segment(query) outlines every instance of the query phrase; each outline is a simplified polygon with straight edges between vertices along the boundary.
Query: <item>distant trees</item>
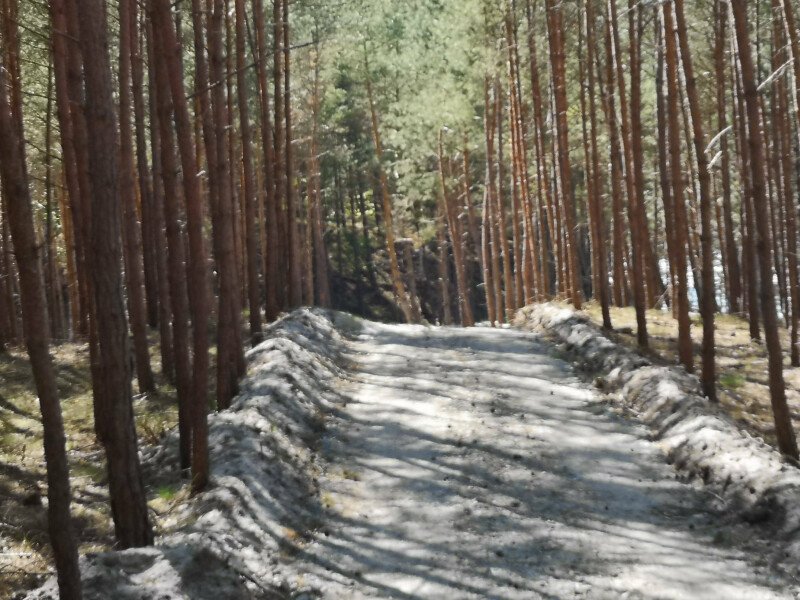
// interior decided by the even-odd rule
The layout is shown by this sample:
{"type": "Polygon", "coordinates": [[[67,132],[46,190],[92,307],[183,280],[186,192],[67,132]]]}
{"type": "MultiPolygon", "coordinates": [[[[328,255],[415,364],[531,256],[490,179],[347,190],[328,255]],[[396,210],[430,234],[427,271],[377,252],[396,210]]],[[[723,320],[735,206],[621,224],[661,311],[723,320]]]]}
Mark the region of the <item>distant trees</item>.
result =
{"type": "Polygon", "coordinates": [[[366,82],[371,120],[372,135],[376,157],[378,164],[380,191],[385,229],[386,246],[389,258],[390,275],[396,299],[403,313],[405,320],[409,323],[418,323],[421,318],[418,300],[409,293],[401,275],[397,253],[395,239],[393,212],[388,180],[383,163],[383,149],[378,112],[374,96],[371,77],[365,48],[365,60],[366,82]]]}

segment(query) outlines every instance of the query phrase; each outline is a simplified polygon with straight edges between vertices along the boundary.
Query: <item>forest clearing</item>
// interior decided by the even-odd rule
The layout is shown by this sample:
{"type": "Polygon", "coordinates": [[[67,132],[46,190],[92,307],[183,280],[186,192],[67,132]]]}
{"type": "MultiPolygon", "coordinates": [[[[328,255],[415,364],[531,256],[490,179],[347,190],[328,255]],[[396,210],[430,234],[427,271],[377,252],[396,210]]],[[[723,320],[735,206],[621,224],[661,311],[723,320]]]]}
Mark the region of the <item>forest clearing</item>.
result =
{"type": "Polygon", "coordinates": [[[86,598],[800,598],[800,273],[797,256],[800,185],[800,35],[797,0],[346,0],[0,0],[0,598],[86,598]]]}

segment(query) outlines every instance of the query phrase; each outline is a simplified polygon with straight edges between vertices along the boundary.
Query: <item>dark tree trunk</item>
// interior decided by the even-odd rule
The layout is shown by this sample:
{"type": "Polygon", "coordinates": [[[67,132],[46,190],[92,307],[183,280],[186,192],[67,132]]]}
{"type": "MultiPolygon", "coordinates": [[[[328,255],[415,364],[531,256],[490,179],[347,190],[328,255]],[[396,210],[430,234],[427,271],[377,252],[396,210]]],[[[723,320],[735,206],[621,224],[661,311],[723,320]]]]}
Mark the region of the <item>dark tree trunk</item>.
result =
{"type": "Polygon", "coordinates": [[[131,51],[133,41],[131,38],[132,24],[135,20],[135,3],[131,0],[120,0],[119,5],[120,31],[119,36],[119,129],[120,133],[119,170],[119,189],[122,197],[124,254],[128,304],[137,378],[140,392],[149,393],[156,389],[151,369],[147,333],[147,312],[143,283],[143,267],[141,231],[137,218],[136,191],[132,127],[131,51]]]}
{"type": "Polygon", "coordinates": [[[702,283],[703,292],[700,304],[700,311],[703,323],[702,362],[701,381],[704,393],[710,401],[716,402],[715,373],[715,333],[714,314],[716,308],[713,255],[712,202],[706,145],[699,100],[697,94],[695,78],[684,13],[683,0],[673,0],[676,18],[676,30],[685,77],[686,91],[691,117],[693,138],[700,190],[702,283]]]}
{"type": "Polygon", "coordinates": [[[157,208],[155,203],[152,174],[149,168],[145,126],[146,114],[144,92],[144,62],[141,54],[140,31],[138,19],[134,10],[134,17],[131,21],[131,62],[136,160],[141,207],[141,238],[143,246],[143,257],[144,279],[148,324],[154,329],[159,323],[160,295],[158,272],[159,251],[163,251],[163,242],[158,241],[161,235],[156,214],[157,208]]]}
{"type": "MultiPolygon", "coordinates": [[[[788,257],[791,291],[791,347],[790,351],[791,363],[794,367],[800,366],[800,343],[798,339],[798,330],[800,326],[800,291],[798,287],[798,260],[797,221],[796,204],[790,190],[787,190],[786,201],[787,253],[788,257]]],[[[789,0],[780,0],[783,11],[784,23],[793,65],[795,86],[792,94],[794,117],[792,121],[800,137],[800,45],[793,8],[789,0]]],[[[795,151],[790,154],[795,157],[800,146],[800,140],[795,140],[795,151]]],[[[791,144],[787,144],[785,150],[787,154],[791,144]]],[[[800,179],[798,179],[798,189],[800,189],[800,179]]]]}
{"type": "MultiPolygon", "coordinates": [[[[225,144],[227,124],[227,115],[224,86],[217,84],[211,87],[211,107],[216,135],[216,161],[211,169],[216,175],[219,194],[213,214],[214,235],[217,239],[217,254],[216,258],[220,280],[218,319],[217,387],[217,402],[220,409],[228,408],[231,401],[238,391],[238,355],[242,350],[238,343],[240,314],[236,263],[235,258],[233,211],[225,144]]],[[[222,25],[224,13],[224,3],[220,0],[211,0],[213,6],[208,25],[209,74],[212,82],[221,83],[224,79],[222,40],[222,25]]]]}
{"type": "MultiPolygon", "coordinates": [[[[584,141],[587,170],[587,198],[591,231],[593,267],[595,274],[593,289],[595,299],[600,302],[603,325],[604,329],[612,329],[609,307],[609,295],[606,250],[606,242],[603,229],[603,211],[601,193],[601,174],[597,138],[597,112],[594,68],[595,54],[595,26],[592,0],[584,0],[584,31],[586,47],[586,55],[585,84],[582,88],[582,98],[588,95],[588,107],[589,127],[588,142],[584,141]]],[[[585,123],[586,112],[585,100],[582,109],[585,123]]]]}
{"type": "Polygon", "coordinates": [[[273,77],[274,123],[273,146],[274,152],[273,171],[276,238],[275,242],[277,267],[275,285],[278,292],[278,304],[281,310],[288,306],[288,275],[286,267],[288,259],[286,220],[286,188],[285,154],[284,109],[283,88],[284,70],[283,31],[283,0],[272,0],[273,4],[273,77]]]}
{"type": "Polygon", "coordinates": [[[123,300],[120,194],[116,155],[118,147],[117,124],[115,115],[105,8],[102,0],[86,0],[81,4],[80,29],[86,91],[86,120],[91,133],[89,137],[89,163],[92,191],[92,273],[99,351],[97,358],[101,377],[94,380],[98,437],[106,450],[112,511],[117,539],[121,547],[152,545],[153,535],[148,519],[147,506],[138,454],[136,433],[133,417],[127,325],[123,300]]]}
{"type": "Polygon", "coordinates": [[[191,403],[187,406],[191,421],[192,491],[201,491],[207,483],[209,471],[207,414],[208,410],[207,376],[209,367],[208,346],[208,327],[209,313],[206,245],[203,233],[203,207],[200,192],[197,162],[191,122],[182,79],[181,46],[167,11],[168,5],[167,0],[158,0],[160,9],[163,40],[168,66],[169,85],[174,111],[174,120],[182,169],[189,246],[188,275],[189,299],[192,321],[193,364],[192,368],[191,403]]]}
{"type": "Polygon", "coordinates": [[[269,101],[269,88],[267,80],[267,46],[265,26],[265,15],[262,0],[253,0],[253,6],[256,35],[256,67],[260,92],[259,97],[261,138],[263,155],[263,168],[265,188],[264,195],[266,221],[260,225],[266,230],[266,243],[263,248],[264,258],[265,317],[267,321],[273,321],[279,313],[278,292],[279,252],[276,197],[275,187],[276,183],[274,170],[275,156],[269,101]]]}
{"type": "MultiPolygon", "coordinates": [[[[319,55],[320,49],[318,42],[315,46],[314,63],[314,80],[312,98],[312,125],[311,158],[312,171],[309,175],[309,185],[310,221],[306,226],[312,230],[305,235],[313,238],[314,256],[314,263],[313,276],[319,305],[325,307],[331,306],[331,299],[328,264],[328,254],[325,242],[324,232],[325,222],[323,210],[319,139],[320,103],[320,72],[319,55]]],[[[354,250],[354,261],[359,262],[358,253],[354,250]]],[[[351,206],[351,218],[355,217],[351,206]]],[[[342,198],[342,211],[344,214],[344,207],[342,198]]],[[[355,274],[358,278],[358,267],[355,274]]],[[[307,276],[312,277],[311,271],[307,276]]]]}
{"type": "MultiPolygon", "coordinates": [[[[731,203],[730,161],[728,149],[728,134],[723,134],[720,139],[721,165],[722,208],[725,238],[725,262],[727,266],[727,276],[729,308],[730,312],[738,315],[741,311],[742,288],[741,283],[741,272],[734,232],[731,203]]],[[[725,58],[725,54],[727,15],[727,9],[721,0],[716,0],[715,5],[716,36],[714,56],[717,86],[716,90],[717,102],[717,127],[720,132],[727,130],[727,103],[725,87],[727,68],[725,58]]]]}
{"type": "Polygon", "coordinates": [[[563,17],[561,3],[557,3],[553,0],[546,0],[548,35],[549,40],[556,114],[555,118],[557,137],[559,176],[561,184],[561,197],[565,218],[565,244],[566,263],[569,274],[569,287],[571,301],[576,310],[581,308],[581,289],[579,281],[580,277],[577,257],[578,253],[570,160],[567,116],[568,104],[566,88],[563,17]]]}
{"type": "Polygon", "coordinates": [[[665,4],[662,6],[663,24],[663,34],[666,50],[667,88],[668,92],[667,105],[667,121],[669,140],[670,167],[672,190],[672,203],[675,237],[675,252],[671,258],[674,262],[678,285],[677,296],[678,330],[678,351],[680,361],[689,372],[693,371],[693,347],[691,338],[688,297],[686,250],[686,214],[682,173],[679,113],[679,96],[678,51],[674,31],[674,23],[671,5],[665,4]]]}
{"type": "MultiPolygon", "coordinates": [[[[646,238],[644,230],[646,226],[642,211],[643,191],[637,176],[641,174],[641,161],[634,157],[633,129],[632,124],[638,120],[638,116],[630,113],[637,113],[638,107],[634,105],[629,109],[620,50],[616,4],[616,0],[608,0],[608,10],[607,27],[611,46],[620,106],[620,128],[625,168],[625,180],[628,199],[628,216],[631,241],[632,267],[629,271],[633,293],[637,325],[637,342],[641,348],[648,348],[648,341],[646,316],[647,300],[645,287],[646,271],[645,250],[646,238]]],[[[634,50],[631,57],[632,83],[637,80],[633,72],[638,69],[638,53],[634,50]]],[[[631,103],[633,104],[634,89],[638,96],[638,86],[632,85],[631,103]]],[[[633,40],[631,44],[634,49],[636,44],[633,40]]],[[[609,79],[609,88],[613,87],[609,79]]]]}
{"type": "Polygon", "coordinates": [[[54,368],[49,354],[47,329],[48,317],[33,220],[32,204],[28,184],[22,140],[17,134],[21,124],[15,123],[6,94],[5,72],[0,67],[0,180],[4,197],[8,199],[8,216],[19,273],[25,340],[33,372],[42,418],[48,490],[48,530],[56,565],[59,593],[61,600],[80,600],[81,588],[77,543],[70,516],[71,493],[66,450],[66,442],[54,368]]]}
{"type": "Polygon", "coordinates": [[[600,88],[603,92],[603,104],[608,129],[611,190],[612,202],[613,230],[613,292],[615,305],[619,307],[626,305],[626,276],[625,227],[623,213],[622,186],[622,151],[620,145],[620,132],[617,118],[616,99],[613,89],[614,85],[613,50],[610,28],[606,26],[605,35],[605,53],[606,57],[605,72],[605,81],[599,71],[600,88]]]}
{"type": "MultiPolygon", "coordinates": [[[[745,306],[747,313],[751,340],[761,340],[759,316],[758,283],[758,264],[756,254],[755,227],[753,213],[753,194],[750,169],[749,146],[746,142],[747,134],[747,119],[744,106],[741,78],[736,62],[736,50],[732,54],[732,61],[735,95],[733,122],[737,125],[737,134],[736,138],[739,161],[740,178],[743,190],[740,205],[743,244],[742,249],[743,276],[745,287],[745,306]]],[[[735,50],[736,39],[732,38],[731,42],[735,50]]]]}
{"type": "Polygon", "coordinates": [[[73,319],[73,329],[81,335],[87,334],[89,330],[88,319],[91,309],[91,300],[88,286],[87,243],[84,227],[85,212],[82,208],[87,201],[82,195],[83,181],[79,172],[78,149],[76,145],[79,141],[75,129],[81,125],[75,118],[75,113],[80,111],[80,107],[75,105],[70,99],[70,54],[77,52],[74,47],[68,49],[68,42],[73,45],[75,40],[69,37],[65,1],[57,0],[50,3],[51,24],[53,33],[52,39],[56,100],[56,112],[59,124],[62,153],[62,166],[68,194],[69,206],[72,212],[72,244],[74,249],[76,294],[77,298],[76,312],[73,319]],[[74,223],[76,215],[79,223],[74,223]]]}
{"type": "Polygon", "coordinates": [[[282,0],[283,4],[282,15],[283,22],[282,26],[284,62],[283,66],[285,139],[286,198],[287,224],[287,247],[289,270],[289,300],[291,308],[301,305],[301,284],[299,240],[299,235],[297,221],[297,194],[294,169],[293,147],[293,138],[291,82],[291,59],[289,13],[289,0],[282,0]]]}
{"type": "Polygon", "coordinates": [[[242,155],[241,160],[242,164],[244,205],[247,281],[250,333],[254,343],[260,335],[261,331],[258,256],[258,237],[256,229],[256,193],[252,154],[252,141],[248,101],[247,74],[245,70],[245,7],[244,0],[235,0],[236,24],[236,65],[238,102],[242,155]]]}
{"type": "Polygon", "coordinates": [[[155,41],[152,21],[148,19],[145,29],[147,43],[149,88],[149,136],[151,144],[152,166],[152,197],[153,243],[156,250],[156,271],[158,294],[158,319],[162,373],[171,384],[176,385],[176,357],[174,352],[170,280],[168,252],[165,225],[165,196],[162,175],[161,142],[155,72],[154,45],[155,41]]]}
{"type": "Polygon", "coordinates": [[[153,19],[153,48],[151,69],[155,72],[154,81],[156,85],[150,92],[156,96],[156,120],[160,135],[159,151],[161,179],[163,183],[164,217],[168,250],[169,299],[172,312],[172,326],[174,358],[178,404],[178,418],[180,461],[181,470],[191,466],[192,435],[191,426],[192,372],[189,338],[189,308],[184,241],[179,222],[177,167],[175,153],[175,135],[172,127],[173,103],[169,92],[170,62],[155,58],[168,55],[165,30],[172,27],[171,20],[158,0],[152,0],[155,5],[152,11],[153,19]]]}

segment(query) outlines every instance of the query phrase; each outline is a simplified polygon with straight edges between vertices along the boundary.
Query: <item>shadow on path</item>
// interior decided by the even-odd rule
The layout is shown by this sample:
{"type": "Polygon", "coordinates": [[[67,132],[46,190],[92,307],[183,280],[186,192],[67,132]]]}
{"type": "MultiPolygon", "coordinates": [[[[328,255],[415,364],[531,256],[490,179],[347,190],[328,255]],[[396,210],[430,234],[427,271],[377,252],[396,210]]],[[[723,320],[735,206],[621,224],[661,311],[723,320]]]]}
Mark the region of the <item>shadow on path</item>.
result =
{"type": "Polygon", "coordinates": [[[711,510],[702,491],[679,482],[642,427],[611,415],[563,362],[548,355],[548,346],[532,335],[511,330],[426,328],[368,324],[352,338],[348,355],[354,363],[350,385],[342,394],[341,411],[331,419],[321,452],[329,464],[320,482],[325,523],[314,541],[295,550],[296,570],[326,598],[632,598],[753,599],[790,597],[786,583],[748,553],[743,537],[753,533],[711,510]]]}

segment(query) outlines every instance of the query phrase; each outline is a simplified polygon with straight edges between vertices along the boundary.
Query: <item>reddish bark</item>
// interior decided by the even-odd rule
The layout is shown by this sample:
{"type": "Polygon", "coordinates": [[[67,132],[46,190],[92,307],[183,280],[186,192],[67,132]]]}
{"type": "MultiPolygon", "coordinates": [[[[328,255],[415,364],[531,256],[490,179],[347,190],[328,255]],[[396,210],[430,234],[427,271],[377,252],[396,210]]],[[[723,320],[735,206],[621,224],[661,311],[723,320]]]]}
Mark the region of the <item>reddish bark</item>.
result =
{"type": "Polygon", "coordinates": [[[557,137],[559,176],[561,196],[565,218],[565,252],[569,275],[569,287],[572,305],[578,310],[582,305],[579,268],[577,258],[578,252],[576,237],[576,228],[569,148],[567,116],[568,103],[566,89],[566,74],[565,67],[563,18],[561,3],[557,3],[553,0],[546,0],[547,17],[553,82],[553,90],[556,114],[555,118],[557,137]]]}
{"type": "Polygon", "coordinates": [[[98,344],[97,370],[93,378],[98,436],[106,451],[112,512],[118,544],[123,548],[153,544],[153,535],[148,519],[147,506],[138,454],[136,431],[133,418],[128,339],[123,297],[120,199],[119,178],[116,159],[118,145],[117,126],[114,104],[105,10],[101,0],[85,0],[81,5],[80,26],[81,45],[84,57],[84,73],[86,92],[86,122],[91,125],[92,135],[88,137],[89,161],[92,195],[92,274],[98,344]]]}
{"type": "MultiPolygon", "coordinates": [[[[798,449],[786,397],[783,373],[783,359],[777,323],[777,314],[775,306],[769,245],[770,239],[769,224],[763,211],[755,211],[755,220],[758,260],[761,273],[760,282],[760,300],[768,358],[769,388],[779,450],[797,461],[798,449]]],[[[747,144],[750,150],[750,168],[754,203],[759,206],[766,205],[766,194],[764,144],[758,98],[758,92],[752,56],[746,0],[730,0],[737,43],[737,53],[748,126],[747,144]]]]}
{"type": "Polygon", "coordinates": [[[701,381],[704,393],[709,400],[716,401],[715,375],[715,365],[714,314],[716,309],[713,254],[713,234],[711,220],[712,201],[710,186],[710,177],[706,152],[706,143],[699,101],[697,93],[691,52],[689,47],[683,0],[674,0],[676,30],[685,77],[686,92],[691,116],[693,139],[697,164],[700,193],[702,282],[703,293],[701,298],[700,311],[703,322],[702,362],[701,381]]]}
{"type": "Polygon", "coordinates": [[[675,237],[674,253],[671,258],[674,262],[678,285],[677,296],[678,328],[678,351],[680,361],[689,372],[693,370],[693,348],[691,339],[688,297],[686,250],[687,245],[686,234],[686,214],[682,173],[679,115],[679,96],[678,51],[674,31],[674,23],[671,5],[664,4],[662,8],[667,76],[667,124],[668,128],[672,202],[675,237]]]}
{"type": "Polygon", "coordinates": [[[256,229],[256,194],[252,152],[252,140],[248,101],[248,90],[245,66],[245,7],[244,0],[235,0],[237,89],[240,131],[242,152],[241,157],[243,175],[244,219],[247,265],[247,285],[249,310],[250,337],[255,341],[261,332],[258,256],[258,237],[256,229]]]}
{"type": "Polygon", "coordinates": [[[4,71],[0,67],[0,181],[4,197],[8,199],[8,218],[18,266],[26,347],[29,355],[42,417],[48,489],[48,530],[56,565],[59,594],[62,600],[80,600],[81,588],[77,543],[70,516],[71,495],[64,429],[54,369],[49,353],[47,306],[39,264],[38,245],[34,229],[32,205],[28,184],[22,140],[18,135],[20,123],[15,123],[7,97],[4,71]]]}
{"type": "Polygon", "coordinates": [[[134,349],[135,365],[140,392],[149,393],[155,391],[155,384],[151,370],[147,332],[147,318],[143,280],[143,265],[141,232],[137,217],[136,187],[135,183],[132,126],[131,54],[132,42],[132,23],[136,21],[135,4],[132,0],[120,0],[119,5],[120,28],[119,33],[119,130],[120,134],[119,155],[119,187],[122,198],[124,251],[128,306],[134,349]]]}

